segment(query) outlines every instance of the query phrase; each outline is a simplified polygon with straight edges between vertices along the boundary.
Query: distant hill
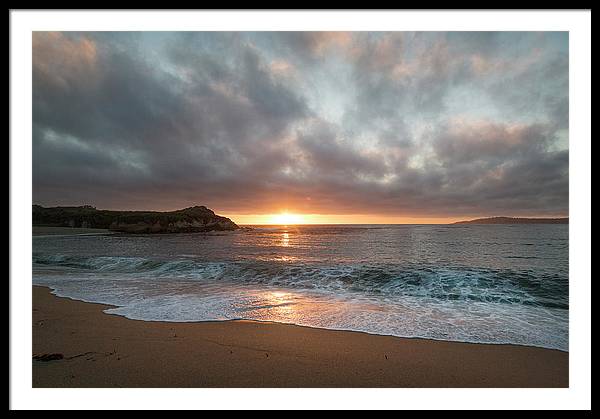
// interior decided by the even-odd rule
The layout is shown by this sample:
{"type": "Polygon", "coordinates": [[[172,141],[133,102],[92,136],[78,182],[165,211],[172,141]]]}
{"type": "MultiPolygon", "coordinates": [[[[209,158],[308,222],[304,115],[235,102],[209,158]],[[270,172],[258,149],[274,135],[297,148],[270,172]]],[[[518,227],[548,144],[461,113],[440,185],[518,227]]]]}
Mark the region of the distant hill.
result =
{"type": "Polygon", "coordinates": [[[234,230],[240,228],[228,218],[216,215],[213,211],[203,206],[196,206],[180,210],[166,212],[144,211],[121,211],[99,210],[91,206],[67,207],[52,207],[48,208],[33,204],[32,211],[32,221],[35,226],[46,226],[108,229],[114,231],[132,233],[165,233],[188,232],[203,232],[217,230],[234,230]]]}
{"type": "Polygon", "coordinates": [[[526,218],[504,217],[491,217],[489,218],[481,218],[472,220],[456,222],[452,224],[569,224],[569,218],[526,218]]]}

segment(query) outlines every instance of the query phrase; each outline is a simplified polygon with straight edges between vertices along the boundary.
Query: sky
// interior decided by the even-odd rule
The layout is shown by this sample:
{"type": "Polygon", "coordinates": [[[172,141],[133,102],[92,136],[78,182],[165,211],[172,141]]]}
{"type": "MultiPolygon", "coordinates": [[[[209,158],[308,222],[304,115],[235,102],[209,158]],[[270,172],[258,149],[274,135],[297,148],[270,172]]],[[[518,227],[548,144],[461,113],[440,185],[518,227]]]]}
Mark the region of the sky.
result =
{"type": "Polygon", "coordinates": [[[34,32],[33,39],[33,202],[44,206],[88,204],[102,209],[173,210],[201,204],[242,224],[277,222],[348,223],[440,222],[487,216],[568,216],[568,32],[34,32]]]}

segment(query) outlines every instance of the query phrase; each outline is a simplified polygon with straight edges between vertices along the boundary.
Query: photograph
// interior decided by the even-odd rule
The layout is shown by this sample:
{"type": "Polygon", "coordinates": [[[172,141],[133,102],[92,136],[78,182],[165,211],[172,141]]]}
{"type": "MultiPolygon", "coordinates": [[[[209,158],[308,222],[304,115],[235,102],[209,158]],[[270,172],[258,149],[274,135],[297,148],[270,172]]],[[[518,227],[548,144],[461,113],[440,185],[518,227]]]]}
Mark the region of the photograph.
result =
{"type": "Polygon", "coordinates": [[[570,260],[570,228],[574,213],[570,152],[578,138],[573,136],[575,102],[570,94],[572,42],[569,30],[185,30],[31,30],[24,42],[30,43],[30,121],[29,156],[30,202],[18,210],[31,227],[24,269],[32,276],[15,278],[30,296],[30,343],[21,348],[30,360],[30,391],[49,389],[384,389],[569,389],[573,384],[573,281],[590,282],[590,277],[573,276],[570,260]]]}

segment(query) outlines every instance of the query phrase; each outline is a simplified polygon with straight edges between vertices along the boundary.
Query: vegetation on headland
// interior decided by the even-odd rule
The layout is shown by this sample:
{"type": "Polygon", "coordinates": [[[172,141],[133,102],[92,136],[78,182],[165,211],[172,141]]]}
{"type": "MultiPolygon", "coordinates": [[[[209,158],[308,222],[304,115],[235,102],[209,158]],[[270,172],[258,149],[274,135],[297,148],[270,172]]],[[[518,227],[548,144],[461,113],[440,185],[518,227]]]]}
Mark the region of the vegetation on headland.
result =
{"type": "Polygon", "coordinates": [[[491,217],[489,218],[481,218],[472,220],[455,222],[454,224],[569,224],[569,217],[561,218],[527,218],[505,217],[491,217]]]}
{"type": "Polygon", "coordinates": [[[124,211],[100,210],[88,205],[76,207],[44,207],[37,205],[33,205],[32,212],[32,225],[41,226],[92,228],[108,229],[114,231],[132,233],[164,233],[187,232],[197,232],[233,230],[240,228],[228,218],[217,215],[211,210],[203,206],[197,206],[169,212],[145,211],[124,211]]]}

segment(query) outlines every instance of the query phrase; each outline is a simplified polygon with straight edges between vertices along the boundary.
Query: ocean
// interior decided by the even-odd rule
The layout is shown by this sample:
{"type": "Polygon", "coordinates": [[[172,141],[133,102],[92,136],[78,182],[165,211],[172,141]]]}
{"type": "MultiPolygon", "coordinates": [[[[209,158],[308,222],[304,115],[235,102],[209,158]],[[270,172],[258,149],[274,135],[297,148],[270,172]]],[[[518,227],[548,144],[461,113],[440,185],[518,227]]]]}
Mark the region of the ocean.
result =
{"type": "Polygon", "coordinates": [[[302,226],[255,226],[237,231],[201,234],[33,236],[33,284],[51,287],[57,295],[85,301],[114,305],[106,312],[140,320],[185,322],[242,319],[279,322],[330,329],[359,331],[377,334],[466,342],[527,345],[568,351],[569,290],[568,285],[568,225],[306,225],[302,226]]]}

